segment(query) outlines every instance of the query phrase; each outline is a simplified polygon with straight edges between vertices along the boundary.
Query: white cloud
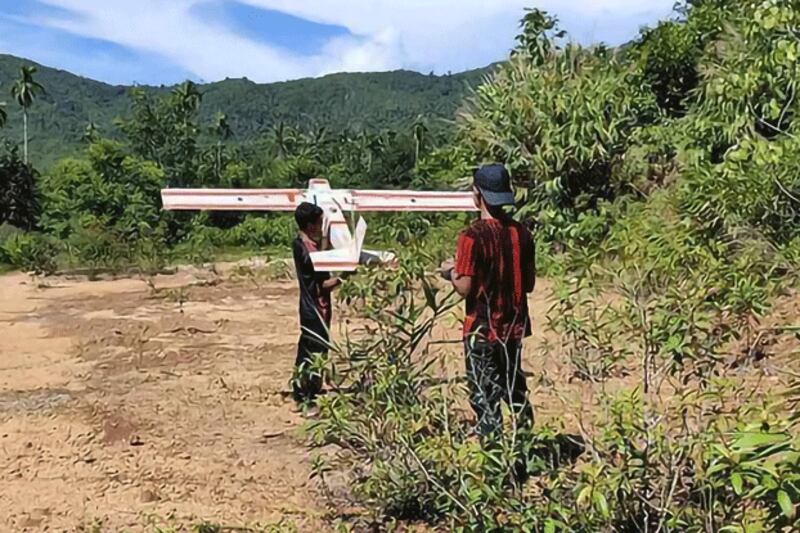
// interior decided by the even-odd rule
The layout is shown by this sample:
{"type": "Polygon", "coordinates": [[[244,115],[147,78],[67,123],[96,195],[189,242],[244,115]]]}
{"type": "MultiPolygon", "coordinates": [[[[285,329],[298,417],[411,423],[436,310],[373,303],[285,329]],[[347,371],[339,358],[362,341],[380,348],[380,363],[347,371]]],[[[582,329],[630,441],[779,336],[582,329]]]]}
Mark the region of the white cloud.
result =
{"type": "Polygon", "coordinates": [[[578,39],[621,40],[634,35],[638,25],[656,20],[669,13],[673,0],[538,0],[327,0],[239,0],[256,7],[277,10],[315,22],[345,26],[354,36],[332,38],[317,55],[301,55],[243,37],[231,29],[193,16],[191,8],[202,0],[43,0],[48,4],[76,12],[79,16],[70,18],[34,17],[31,22],[82,36],[106,40],[129,48],[158,54],[203,80],[243,76],[258,81],[275,81],[340,71],[360,71],[408,68],[446,72],[481,66],[504,57],[511,47],[523,9],[533,3],[560,16],[569,30],[573,30],[578,39]]]}

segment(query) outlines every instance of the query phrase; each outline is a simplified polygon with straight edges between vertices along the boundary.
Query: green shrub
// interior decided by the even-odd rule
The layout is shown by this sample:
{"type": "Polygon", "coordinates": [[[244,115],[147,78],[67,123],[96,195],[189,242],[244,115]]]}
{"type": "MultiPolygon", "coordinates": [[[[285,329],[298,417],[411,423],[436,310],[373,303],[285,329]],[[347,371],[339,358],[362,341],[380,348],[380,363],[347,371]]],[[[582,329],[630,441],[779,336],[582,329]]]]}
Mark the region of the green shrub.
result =
{"type": "Polygon", "coordinates": [[[257,250],[272,246],[279,246],[288,248],[296,235],[296,225],[291,215],[273,215],[265,217],[248,216],[244,221],[228,231],[230,237],[226,240],[231,244],[257,250]]]}
{"type": "Polygon", "coordinates": [[[15,237],[24,233],[23,230],[9,224],[0,224],[0,263],[10,264],[12,259],[6,254],[5,247],[5,243],[15,237]]]}
{"type": "Polygon", "coordinates": [[[41,275],[55,274],[58,268],[58,257],[62,249],[58,241],[47,235],[36,233],[22,233],[13,235],[2,244],[3,255],[8,262],[18,268],[41,275]]]}
{"type": "Polygon", "coordinates": [[[72,230],[66,244],[71,263],[76,266],[88,267],[91,273],[101,269],[108,269],[115,270],[126,265],[132,256],[131,249],[128,244],[113,232],[98,223],[88,222],[72,230]]]}
{"type": "Polygon", "coordinates": [[[585,427],[591,451],[580,465],[571,462],[581,443],[541,422],[531,434],[510,424],[501,438],[482,445],[471,433],[471,423],[456,406],[466,404],[464,387],[438,378],[436,346],[428,343],[431,333],[453,303],[424,279],[424,269],[402,268],[415,262],[401,258],[401,268],[393,273],[381,269],[343,289],[351,308],[364,313],[365,329],[348,335],[317,367],[330,381],[332,393],[319,399],[320,418],[308,428],[315,444],[334,444],[341,452],[315,461],[314,473],[324,484],[332,468],[348,472],[352,497],[373,512],[372,519],[422,519],[460,531],[690,531],[770,531],[800,527],[794,508],[800,504],[800,446],[796,424],[769,390],[746,401],[748,383],[724,375],[727,346],[740,335],[735,316],[756,313],[756,306],[738,308],[735,301],[718,301],[707,272],[694,282],[695,273],[684,271],[680,280],[647,272],[605,271],[592,265],[582,278],[566,279],[551,319],[554,330],[564,333],[562,347],[588,360],[589,365],[571,358],[581,376],[603,382],[618,372],[638,377],[637,388],[610,393],[603,387],[593,391],[602,404],[585,427]],[[522,460],[532,478],[526,485],[515,481],[513,474],[522,460]]]}
{"type": "Polygon", "coordinates": [[[110,141],[98,141],[89,147],[86,159],[65,159],[44,176],[41,185],[43,215],[40,223],[43,229],[61,238],[67,238],[75,229],[90,225],[100,225],[128,240],[133,240],[151,234],[158,225],[160,218],[160,189],[165,175],[155,164],[128,155],[120,144],[110,141]]]}

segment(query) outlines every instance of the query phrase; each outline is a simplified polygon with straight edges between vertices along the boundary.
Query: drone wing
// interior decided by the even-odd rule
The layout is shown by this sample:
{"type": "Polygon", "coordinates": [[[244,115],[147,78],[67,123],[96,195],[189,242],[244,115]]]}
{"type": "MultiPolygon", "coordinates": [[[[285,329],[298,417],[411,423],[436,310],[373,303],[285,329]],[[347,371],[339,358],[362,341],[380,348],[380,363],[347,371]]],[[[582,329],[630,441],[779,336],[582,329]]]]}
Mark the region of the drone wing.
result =
{"type": "Polygon", "coordinates": [[[167,210],[222,211],[293,211],[301,202],[306,201],[319,205],[325,212],[324,232],[329,236],[333,250],[311,253],[311,259],[317,271],[352,271],[357,269],[359,262],[386,262],[395,258],[392,253],[367,251],[362,249],[367,224],[360,219],[352,236],[344,215],[344,211],[385,212],[445,212],[476,211],[471,192],[348,190],[332,190],[325,179],[310,180],[308,190],[294,189],[166,189],[161,191],[163,208],[167,210]]]}
{"type": "Polygon", "coordinates": [[[161,193],[163,208],[167,210],[234,211],[293,211],[305,196],[305,191],[298,189],[250,189],[246,190],[226,189],[163,189],[161,193]]]}
{"type": "Polygon", "coordinates": [[[471,192],[406,191],[354,190],[350,192],[353,209],[365,212],[386,212],[390,211],[405,212],[448,212],[477,211],[471,192]]]}

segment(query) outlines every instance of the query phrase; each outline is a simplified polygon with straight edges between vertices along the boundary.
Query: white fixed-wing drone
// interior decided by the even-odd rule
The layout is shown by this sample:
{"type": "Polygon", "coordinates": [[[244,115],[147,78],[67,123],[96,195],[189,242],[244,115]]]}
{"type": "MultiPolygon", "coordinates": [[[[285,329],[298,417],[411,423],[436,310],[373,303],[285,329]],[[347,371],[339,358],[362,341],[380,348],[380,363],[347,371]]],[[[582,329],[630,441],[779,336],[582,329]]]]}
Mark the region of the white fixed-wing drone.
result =
{"type": "Polygon", "coordinates": [[[353,233],[350,229],[344,212],[456,212],[477,210],[471,192],[388,191],[331,189],[327,179],[314,179],[309,181],[309,189],[252,189],[248,190],[226,189],[165,189],[161,192],[163,208],[167,210],[240,211],[293,211],[301,202],[308,202],[319,206],[325,212],[323,231],[328,236],[332,250],[310,253],[316,271],[355,271],[361,263],[375,261],[385,262],[393,259],[393,253],[362,250],[367,227],[366,222],[360,217],[353,233]]]}

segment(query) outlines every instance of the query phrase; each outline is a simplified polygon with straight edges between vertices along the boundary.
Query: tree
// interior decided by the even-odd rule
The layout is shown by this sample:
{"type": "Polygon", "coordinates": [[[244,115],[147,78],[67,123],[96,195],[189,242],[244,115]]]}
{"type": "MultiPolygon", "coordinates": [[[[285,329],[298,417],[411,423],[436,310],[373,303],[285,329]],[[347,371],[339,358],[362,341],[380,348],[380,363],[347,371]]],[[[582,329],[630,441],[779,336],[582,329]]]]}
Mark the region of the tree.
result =
{"type": "Polygon", "coordinates": [[[217,138],[215,156],[215,176],[218,181],[220,180],[222,169],[222,161],[223,143],[234,135],[226,114],[218,112],[215,117],[214,122],[211,129],[211,133],[217,138]]]}
{"type": "Polygon", "coordinates": [[[29,159],[28,142],[28,111],[35,100],[38,93],[45,92],[44,86],[34,80],[33,76],[37,71],[36,67],[30,67],[22,66],[20,73],[20,77],[12,87],[11,92],[12,96],[23,109],[23,134],[24,138],[23,151],[23,160],[26,165],[29,159]]]}
{"type": "Polygon", "coordinates": [[[187,81],[172,91],[172,106],[171,110],[174,114],[173,119],[175,123],[179,125],[179,131],[176,156],[178,160],[176,165],[179,170],[180,182],[187,184],[196,179],[197,139],[200,129],[195,122],[203,96],[194,82],[187,81]]]}
{"type": "Polygon", "coordinates": [[[276,156],[279,158],[285,158],[290,151],[295,141],[295,133],[282,121],[272,128],[271,135],[271,141],[275,149],[276,156]]]}
{"type": "Polygon", "coordinates": [[[415,163],[419,161],[421,151],[426,141],[429,130],[421,115],[415,121],[413,125],[413,134],[415,145],[415,163]]]}
{"type": "Polygon", "coordinates": [[[182,84],[173,90],[173,94],[176,98],[182,108],[185,112],[185,116],[189,117],[198,111],[203,97],[203,95],[199,90],[197,85],[191,81],[187,81],[182,84]]]}
{"type": "Polygon", "coordinates": [[[526,13],[520,23],[520,33],[516,38],[518,45],[512,55],[524,54],[535,64],[542,64],[557,49],[556,40],[563,38],[566,34],[557,27],[557,19],[538,9],[526,9],[526,13]]]}
{"type": "Polygon", "coordinates": [[[97,126],[92,120],[87,125],[82,136],[82,141],[88,144],[91,144],[99,140],[99,134],[97,126]]]}
{"type": "Polygon", "coordinates": [[[6,106],[5,102],[0,102],[0,128],[4,127],[5,124],[7,120],[7,113],[5,107],[6,106]]]}
{"type": "Polygon", "coordinates": [[[123,145],[114,141],[100,139],[88,146],[85,158],[68,158],[61,161],[42,178],[41,187],[43,212],[40,222],[43,229],[61,239],[66,239],[86,228],[94,228],[126,242],[134,242],[138,239],[151,237],[165,214],[159,210],[159,196],[164,177],[163,171],[154,163],[128,154],[123,145]]]}
{"type": "Polygon", "coordinates": [[[24,163],[18,156],[16,147],[6,146],[0,152],[0,225],[7,223],[22,229],[32,229],[35,225],[39,210],[39,206],[37,197],[36,182],[37,172],[29,165],[24,163]]]}
{"type": "Polygon", "coordinates": [[[131,116],[117,122],[120,128],[127,138],[135,155],[143,159],[153,161],[164,170],[169,186],[189,186],[202,182],[197,171],[201,152],[197,150],[198,140],[201,130],[197,123],[197,116],[202,96],[193,82],[187,82],[172,90],[168,96],[157,98],[139,88],[132,90],[130,94],[133,101],[131,116]]]}

